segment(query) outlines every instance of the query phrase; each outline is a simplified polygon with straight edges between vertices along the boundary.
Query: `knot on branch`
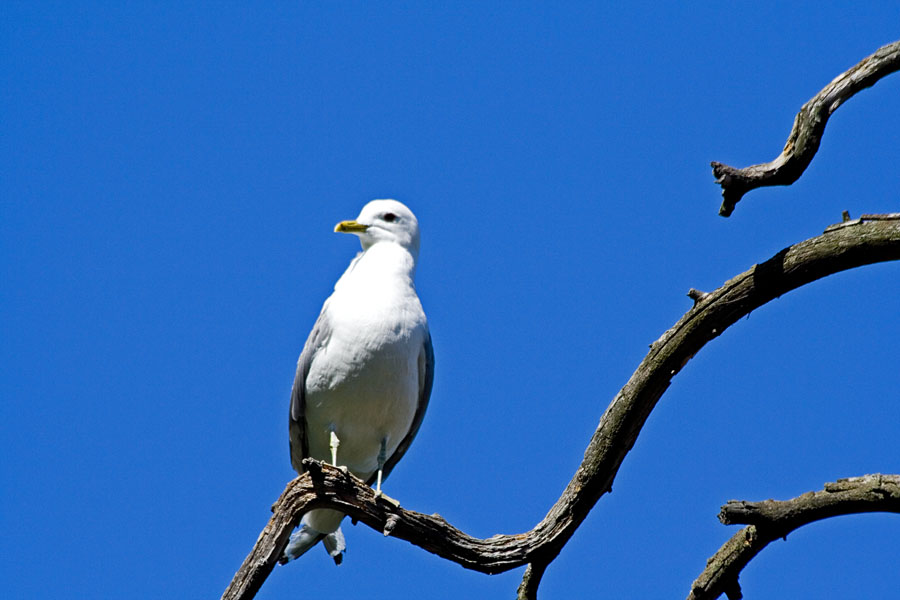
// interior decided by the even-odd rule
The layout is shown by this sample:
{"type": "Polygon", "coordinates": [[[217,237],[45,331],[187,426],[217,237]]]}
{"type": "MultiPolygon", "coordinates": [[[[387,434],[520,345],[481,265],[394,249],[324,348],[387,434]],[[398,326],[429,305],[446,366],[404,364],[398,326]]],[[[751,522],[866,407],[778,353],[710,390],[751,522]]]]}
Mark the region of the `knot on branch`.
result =
{"type": "Polygon", "coordinates": [[[397,515],[389,515],[386,521],[382,530],[383,536],[387,537],[391,534],[396,526],[400,520],[397,515]]]}
{"type": "Polygon", "coordinates": [[[832,224],[825,229],[824,233],[828,233],[848,227],[855,226],[868,222],[879,221],[900,221],[900,213],[863,214],[857,219],[850,219],[848,211],[843,211],[842,216],[842,220],[840,223],[832,224]]]}
{"type": "Polygon", "coordinates": [[[695,306],[703,300],[709,296],[709,294],[701,291],[691,287],[686,295],[693,300],[695,306]]]}

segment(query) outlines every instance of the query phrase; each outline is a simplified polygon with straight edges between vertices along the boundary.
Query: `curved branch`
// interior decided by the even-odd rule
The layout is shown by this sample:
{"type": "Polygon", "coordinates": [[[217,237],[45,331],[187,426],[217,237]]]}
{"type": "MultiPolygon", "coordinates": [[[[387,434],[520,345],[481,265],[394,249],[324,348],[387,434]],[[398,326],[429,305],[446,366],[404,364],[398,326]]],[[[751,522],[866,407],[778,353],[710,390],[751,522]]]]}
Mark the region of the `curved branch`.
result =
{"type": "Polygon", "coordinates": [[[824,491],[810,492],[786,501],[769,500],[756,503],[732,500],[722,507],[719,518],[723,524],[749,524],[730,539],[709,560],[705,569],[693,583],[687,600],[713,600],[724,593],[731,600],[742,598],[738,580],[741,570],[769,543],[809,523],[834,516],[872,512],[890,512],[900,514],[900,475],[884,475],[876,474],[844,479],[825,484],[824,491]]]}
{"type": "Polygon", "coordinates": [[[717,162],[711,163],[716,181],[722,188],[723,201],[718,214],[728,217],[745,193],[759,187],[791,184],[799,178],[811,162],[818,149],[828,118],[845,101],[863,89],[871,86],[883,77],[900,69],[900,41],[884,46],[835,79],[802,107],[796,117],[788,139],[780,155],[773,161],[740,169],[717,162]]]}
{"type": "Polygon", "coordinates": [[[406,510],[385,497],[376,497],[375,493],[364,481],[338,468],[307,457],[304,461],[307,472],[289,482],[272,509],[273,514],[254,546],[223,595],[222,600],[250,599],[254,596],[280,559],[292,531],[297,525],[302,514],[312,509],[325,507],[336,509],[384,534],[408,541],[428,551],[470,569],[490,574],[506,571],[527,563],[527,544],[516,543],[523,535],[500,535],[485,539],[474,538],[455,528],[437,514],[428,515],[406,510]]]}
{"type": "Polygon", "coordinates": [[[862,220],[784,249],[768,260],[731,279],[714,291],[697,296],[693,307],[670,329],[651,345],[651,350],[606,410],[589,444],[583,461],[561,497],[543,520],[527,535],[542,540],[540,548],[552,561],[602,495],[610,490],[617,471],[635,442],[646,420],[672,379],[705,344],[718,336],[728,327],[757,308],[791,290],[836,272],[876,262],[900,259],[900,218],[878,220],[862,220]]]}
{"type": "Polygon", "coordinates": [[[312,508],[335,508],[381,532],[407,541],[465,567],[487,573],[498,573],[532,563],[521,589],[534,597],[543,570],[557,555],[602,495],[609,491],[618,470],[649,415],[675,375],[706,344],[739,319],[778,296],[827,275],[868,264],[900,259],[900,219],[859,220],[782,250],[773,257],[726,282],[721,288],[698,297],[693,307],[654,344],[633,375],[608,406],[586,450],[584,459],[558,501],[530,532],[512,535],[498,535],[485,539],[474,538],[451,526],[438,515],[426,515],[406,510],[374,496],[374,492],[361,481],[336,469],[311,461],[309,473],[290,482],[273,509],[274,514],[222,599],[251,598],[272,570],[301,514],[312,508]]]}

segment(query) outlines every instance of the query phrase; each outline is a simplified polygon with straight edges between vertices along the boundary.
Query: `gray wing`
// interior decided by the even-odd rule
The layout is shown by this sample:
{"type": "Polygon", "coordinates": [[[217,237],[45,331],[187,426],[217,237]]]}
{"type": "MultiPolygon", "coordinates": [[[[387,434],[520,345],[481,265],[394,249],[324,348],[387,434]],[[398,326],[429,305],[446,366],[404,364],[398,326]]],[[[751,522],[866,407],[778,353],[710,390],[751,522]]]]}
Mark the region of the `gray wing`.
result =
{"type": "Polygon", "coordinates": [[[307,424],[305,415],[306,403],[306,381],[313,358],[318,350],[325,344],[330,336],[330,327],[323,308],[306,342],[299,358],[291,395],[289,415],[289,437],[291,462],[294,470],[302,474],[305,470],[301,461],[309,455],[307,424]]]}
{"type": "MultiPolygon", "coordinates": [[[[419,383],[419,396],[417,408],[409,430],[396,449],[386,462],[383,468],[383,479],[386,479],[394,467],[404,455],[418,432],[428,405],[432,389],[434,376],[434,354],[430,332],[426,332],[426,337],[418,359],[419,383]]],[[[377,478],[377,472],[371,476],[367,482],[371,486],[377,478]]]]}

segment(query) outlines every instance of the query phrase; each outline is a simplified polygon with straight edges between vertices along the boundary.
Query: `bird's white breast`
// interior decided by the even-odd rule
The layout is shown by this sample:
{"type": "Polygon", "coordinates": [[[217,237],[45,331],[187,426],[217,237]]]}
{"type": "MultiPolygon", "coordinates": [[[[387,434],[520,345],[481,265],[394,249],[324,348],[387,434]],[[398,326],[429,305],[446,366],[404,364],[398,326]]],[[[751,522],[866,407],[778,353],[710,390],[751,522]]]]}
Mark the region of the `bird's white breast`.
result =
{"type": "Polygon", "coordinates": [[[410,428],[419,400],[419,354],[422,350],[427,330],[425,316],[409,276],[403,281],[396,280],[403,275],[387,268],[389,256],[360,256],[338,284],[334,293],[326,302],[330,335],[313,359],[306,381],[306,414],[310,455],[317,458],[330,460],[329,437],[332,427],[340,440],[337,462],[365,480],[375,472],[382,438],[387,438],[387,458],[391,455],[410,428]]]}

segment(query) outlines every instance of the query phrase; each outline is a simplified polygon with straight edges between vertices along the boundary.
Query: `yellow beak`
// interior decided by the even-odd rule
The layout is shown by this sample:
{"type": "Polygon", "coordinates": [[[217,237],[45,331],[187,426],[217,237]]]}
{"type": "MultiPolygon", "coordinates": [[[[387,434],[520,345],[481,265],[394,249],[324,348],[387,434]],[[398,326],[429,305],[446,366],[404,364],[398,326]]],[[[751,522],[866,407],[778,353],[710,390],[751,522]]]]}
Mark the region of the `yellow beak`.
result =
{"type": "Polygon", "coordinates": [[[361,224],[354,220],[340,221],[335,227],[334,232],[349,233],[359,233],[364,232],[368,229],[368,225],[361,224]]]}

